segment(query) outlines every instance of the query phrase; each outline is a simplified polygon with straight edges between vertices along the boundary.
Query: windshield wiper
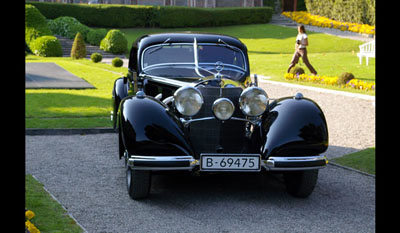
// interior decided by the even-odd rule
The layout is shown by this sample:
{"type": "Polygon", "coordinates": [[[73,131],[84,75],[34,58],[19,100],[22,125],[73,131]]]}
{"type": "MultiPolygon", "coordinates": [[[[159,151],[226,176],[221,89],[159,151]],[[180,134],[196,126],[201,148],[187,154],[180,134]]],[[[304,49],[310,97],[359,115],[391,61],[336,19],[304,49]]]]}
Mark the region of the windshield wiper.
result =
{"type": "Polygon", "coordinates": [[[148,53],[151,54],[163,48],[163,45],[167,45],[166,44],[170,39],[171,38],[167,38],[163,43],[158,46],[160,47],[158,47],[153,50],[148,53]]]}
{"type": "Polygon", "coordinates": [[[218,43],[222,43],[227,46],[227,47],[235,52],[241,51],[239,49],[227,43],[221,39],[219,37],[218,42],[218,43]]]}

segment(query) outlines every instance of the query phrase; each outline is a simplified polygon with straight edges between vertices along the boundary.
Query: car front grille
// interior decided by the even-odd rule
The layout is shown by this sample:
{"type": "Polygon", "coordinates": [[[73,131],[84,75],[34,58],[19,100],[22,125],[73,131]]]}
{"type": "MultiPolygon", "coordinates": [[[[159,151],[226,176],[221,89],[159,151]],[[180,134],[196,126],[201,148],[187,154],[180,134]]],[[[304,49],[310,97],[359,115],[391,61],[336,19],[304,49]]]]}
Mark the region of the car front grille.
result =
{"type": "MultiPolygon", "coordinates": [[[[190,123],[190,140],[198,157],[202,153],[244,153],[246,149],[246,145],[245,132],[246,122],[234,120],[221,121],[216,119],[211,120],[197,121],[190,123]]],[[[245,118],[239,107],[239,97],[242,91],[242,88],[229,88],[207,87],[200,87],[199,89],[203,95],[204,103],[198,114],[197,114],[192,118],[195,119],[213,116],[212,109],[212,104],[216,99],[224,97],[229,99],[235,104],[235,111],[232,117],[245,118]]]]}

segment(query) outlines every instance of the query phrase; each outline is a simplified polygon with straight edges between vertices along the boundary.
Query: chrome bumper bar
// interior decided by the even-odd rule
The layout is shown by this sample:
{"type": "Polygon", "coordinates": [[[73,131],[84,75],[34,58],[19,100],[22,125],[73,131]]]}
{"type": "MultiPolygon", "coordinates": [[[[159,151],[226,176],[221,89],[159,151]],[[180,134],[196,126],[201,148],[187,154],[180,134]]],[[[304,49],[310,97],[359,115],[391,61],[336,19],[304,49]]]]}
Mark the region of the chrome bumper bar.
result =
{"type": "MultiPolygon", "coordinates": [[[[200,165],[200,161],[195,159],[193,156],[144,156],[132,155],[127,159],[127,164],[131,169],[136,170],[154,170],[152,171],[161,170],[192,170],[196,167],[200,165]]],[[[282,171],[301,170],[320,169],[325,167],[328,162],[326,156],[318,155],[319,156],[297,157],[270,157],[266,160],[261,160],[261,166],[265,168],[268,171],[282,171]]]]}
{"type": "Polygon", "coordinates": [[[325,167],[328,162],[326,156],[320,155],[316,156],[300,157],[270,157],[266,160],[262,160],[262,165],[268,172],[269,170],[276,171],[302,170],[319,169],[320,169],[325,167]]]}
{"type": "Polygon", "coordinates": [[[195,159],[191,156],[141,156],[133,155],[128,159],[127,164],[131,169],[136,170],[191,170],[197,165],[199,165],[199,161],[195,159]]]}

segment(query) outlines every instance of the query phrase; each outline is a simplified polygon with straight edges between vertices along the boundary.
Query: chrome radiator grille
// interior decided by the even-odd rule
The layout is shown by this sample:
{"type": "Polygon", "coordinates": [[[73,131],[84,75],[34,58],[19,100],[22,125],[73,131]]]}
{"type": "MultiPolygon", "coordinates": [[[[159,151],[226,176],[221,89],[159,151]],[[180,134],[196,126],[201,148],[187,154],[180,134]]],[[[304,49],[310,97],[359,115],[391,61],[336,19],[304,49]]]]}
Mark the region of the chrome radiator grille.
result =
{"type": "MultiPolygon", "coordinates": [[[[230,120],[223,122],[214,118],[213,120],[197,121],[191,123],[189,127],[190,133],[190,139],[195,150],[197,156],[201,153],[214,153],[218,152],[229,153],[243,153],[245,149],[245,131],[246,123],[242,121],[230,120]]],[[[242,91],[242,88],[228,88],[206,87],[201,87],[200,90],[204,99],[204,103],[198,114],[193,117],[193,119],[213,116],[212,109],[212,105],[215,100],[222,97],[228,98],[234,103],[235,107],[234,117],[243,118],[245,117],[239,108],[239,97],[242,91]]]]}

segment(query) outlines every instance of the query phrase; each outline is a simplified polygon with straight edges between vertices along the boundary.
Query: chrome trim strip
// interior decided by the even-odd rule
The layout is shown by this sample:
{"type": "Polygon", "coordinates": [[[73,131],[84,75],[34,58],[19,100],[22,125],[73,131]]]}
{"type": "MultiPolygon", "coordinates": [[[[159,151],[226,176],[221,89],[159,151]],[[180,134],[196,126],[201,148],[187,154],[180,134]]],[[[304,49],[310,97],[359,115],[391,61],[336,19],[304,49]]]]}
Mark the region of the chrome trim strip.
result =
{"type": "MultiPolygon", "coordinates": [[[[180,120],[184,125],[185,126],[189,125],[191,123],[199,121],[212,120],[220,120],[215,117],[216,116],[210,116],[212,117],[207,117],[191,119],[180,118],[180,120]]],[[[232,120],[248,122],[254,125],[258,124],[260,120],[259,119],[255,119],[253,120],[242,118],[232,117],[228,120],[232,120]]]]}
{"type": "Polygon", "coordinates": [[[316,156],[296,157],[270,157],[266,160],[262,160],[262,162],[261,166],[265,168],[268,171],[272,170],[275,171],[286,171],[299,170],[303,170],[320,169],[325,167],[328,162],[328,160],[326,156],[322,155],[318,155],[316,156]],[[313,162],[314,161],[324,161],[326,165],[320,166],[296,167],[275,167],[275,162],[279,162],[286,163],[286,164],[303,162],[305,163],[309,162],[313,162]]]}
{"type": "Polygon", "coordinates": [[[198,160],[194,159],[193,156],[147,156],[131,155],[128,160],[127,162],[127,166],[134,170],[192,170],[195,166],[200,164],[198,160]],[[134,166],[135,161],[156,162],[177,162],[186,161],[190,163],[191,164],[187,167],[152,167],[138,166],[134,166]]]}

